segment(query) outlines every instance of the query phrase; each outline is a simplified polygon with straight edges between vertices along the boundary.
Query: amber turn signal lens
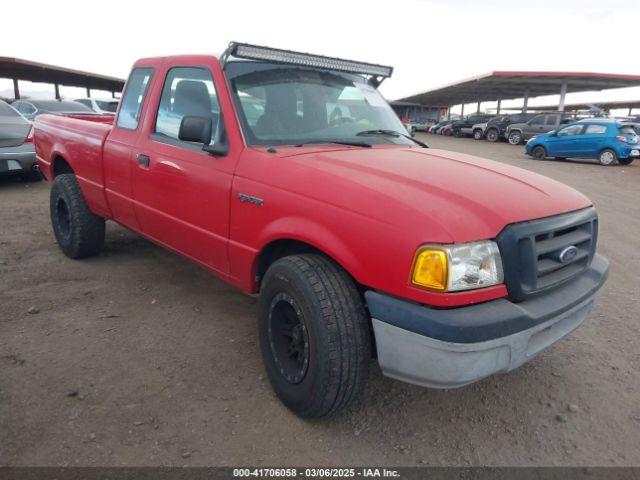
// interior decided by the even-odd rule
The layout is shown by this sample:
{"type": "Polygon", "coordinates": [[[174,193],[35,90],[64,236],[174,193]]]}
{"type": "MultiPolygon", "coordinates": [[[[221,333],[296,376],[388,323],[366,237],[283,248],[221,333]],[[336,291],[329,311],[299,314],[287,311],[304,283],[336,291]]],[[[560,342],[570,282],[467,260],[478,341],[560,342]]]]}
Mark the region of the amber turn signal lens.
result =
{"type": "Polygon", "coordinates": [[[418,251],[414,264],[412,276],[412,283],[417,286],[424,288],[440,291],[445,291],[447,287],[448,265],[447,255],[445,251],[431,248],[426,248],[418,251]]]}

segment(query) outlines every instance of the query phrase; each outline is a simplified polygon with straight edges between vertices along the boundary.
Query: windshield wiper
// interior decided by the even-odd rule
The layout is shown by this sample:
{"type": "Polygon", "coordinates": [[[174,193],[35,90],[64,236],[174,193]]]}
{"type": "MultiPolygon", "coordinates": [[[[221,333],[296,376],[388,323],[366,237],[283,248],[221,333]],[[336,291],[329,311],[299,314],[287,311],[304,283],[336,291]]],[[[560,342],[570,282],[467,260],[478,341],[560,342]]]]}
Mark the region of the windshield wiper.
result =
{"type": "Polygon", "coordinates": [[[412,141],[418,145],[424,148],[429,148],[428,145],[406,134],[401,133],[394,130],[382,129],[376,129],[372,130],[365,130],[357,133],[356,136],[378,135],[382,135],[396,137],[403,137],[408,139],[412,141]]]}
{"type": "Polygon", "coordinates": [[[373,146],[370,143],[358,141],[349,141],[327,140],[309,140],[296,145],[296,147],[301,147],[305,145],[316,144],[335,144],[351,146],[370,148],[373,146]]]}

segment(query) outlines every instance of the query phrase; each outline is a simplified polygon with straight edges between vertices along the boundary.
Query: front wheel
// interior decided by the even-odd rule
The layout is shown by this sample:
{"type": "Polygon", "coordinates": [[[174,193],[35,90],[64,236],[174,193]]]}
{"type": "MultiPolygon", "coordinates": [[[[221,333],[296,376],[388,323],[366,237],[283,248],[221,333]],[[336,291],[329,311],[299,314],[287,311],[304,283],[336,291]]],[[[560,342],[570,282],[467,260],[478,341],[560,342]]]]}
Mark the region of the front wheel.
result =
{"type": "Polygon", "coordinates": [[[598,157],[598,160],[601,165],[605,166],[609,166],[615,163],[617,159],[617,155],[616,155],[615,151],[614,151],[610,149],[606,149],[602,151],[601,151],[598,157]]]}
{"type": "Polygon", "coordinates": [[[531,155],[534,159],[541,160],[547,157],[547,153],[544,147],[540,146],[537,146],[532,149],[531,154],[531,155]]]}
{"type": "Polygon", "coordinates": [[[483,136],[483,134],[482,130],[478,129],[475,129],[473,133],[473,138],[476,140],[482,140],[483,136]]]}
{"type": "Polygon", "coordinates": [[[371,356],[371,344],[368,319],[363,302],[353,281],[344,270],[325,257],[313,254],[301,254],[279,259],[269,267],[262,282],[259,311],[259,333],[261,350],[267,373],[275,393],[286,406],[299,416],[305,418],[318,418],[333,414],[353,401],[364,388],[371,356]]]}
{"type": "Polygon", "coordinates": [[[452,132],[452,134],[455,138],[459,138],[463,135],[462,134],[461,130],[457,129],[453,129],[452,132]]]}
{"type": "Polygon", "coordinates": [[[57,242],[65,255],[75,259],[97,255],[102,249],[105,237],[105,220],[91,212],[86,203],[74,174],[61,174],[56,177],[52,186],[50,200],[50,211],[52,226],[57,242]]]}
{"type": "Polygon", "coordinates": [[[626,159],[619,158],[618,161],[621,165],[630,165],[634,160],[634,158],[624,158],[626,159]]]}

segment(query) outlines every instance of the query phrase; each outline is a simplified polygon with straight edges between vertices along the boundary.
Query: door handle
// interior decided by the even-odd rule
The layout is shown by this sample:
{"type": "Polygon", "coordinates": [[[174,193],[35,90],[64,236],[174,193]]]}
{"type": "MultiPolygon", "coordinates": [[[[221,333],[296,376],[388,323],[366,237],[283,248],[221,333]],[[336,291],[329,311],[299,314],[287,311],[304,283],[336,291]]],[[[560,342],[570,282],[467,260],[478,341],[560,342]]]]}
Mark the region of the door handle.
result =
{"type": "Polygon", "coordinates": [[[137,159],[139,166],[148,168],[150,164],[150,157],[146,155],[139,154],[137,157],[137,159]]]}

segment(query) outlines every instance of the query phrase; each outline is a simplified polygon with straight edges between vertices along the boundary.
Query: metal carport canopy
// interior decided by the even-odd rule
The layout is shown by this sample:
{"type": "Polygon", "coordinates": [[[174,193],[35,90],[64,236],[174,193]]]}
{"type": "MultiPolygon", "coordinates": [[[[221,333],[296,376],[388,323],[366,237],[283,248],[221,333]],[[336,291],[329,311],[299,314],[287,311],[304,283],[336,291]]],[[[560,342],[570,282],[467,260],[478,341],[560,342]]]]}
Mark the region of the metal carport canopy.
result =
{"type": "Polygon", "coordinates": [[[0,57],[0,78],[7,78],[13,80],[15,93],[18,94],[17,85],[18,80],[49,83],[56,85],[56,93],[58,89],[57,86],[60,85],[102,90],[113,92],[118,92],[123,90],[125,80],[114,77],[45,64],[21,59],[8,57],[0,57]]]}
{"type": "Polygon", "coordinates": [[[561,94],[564,85],[568,93],[640,86],[640,75],[615,74],[584,72],[548,72],[514,71],[495,71],[490,73],[453,83],[431,90],[397,99],[401,101],[415,102],[425,105],[454,105],[478,102],[493,101],[561,94]]]}

